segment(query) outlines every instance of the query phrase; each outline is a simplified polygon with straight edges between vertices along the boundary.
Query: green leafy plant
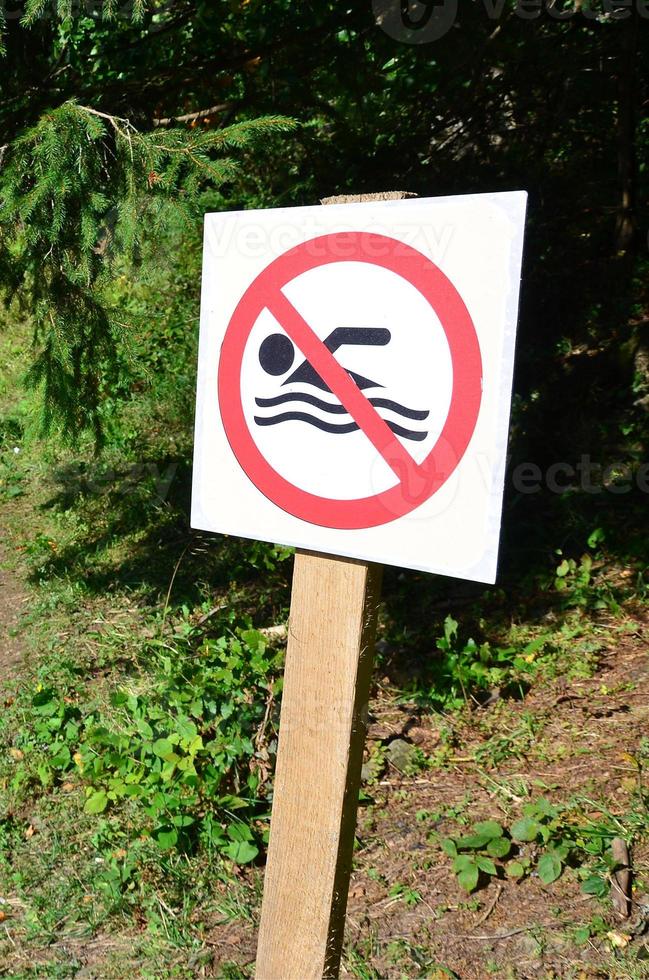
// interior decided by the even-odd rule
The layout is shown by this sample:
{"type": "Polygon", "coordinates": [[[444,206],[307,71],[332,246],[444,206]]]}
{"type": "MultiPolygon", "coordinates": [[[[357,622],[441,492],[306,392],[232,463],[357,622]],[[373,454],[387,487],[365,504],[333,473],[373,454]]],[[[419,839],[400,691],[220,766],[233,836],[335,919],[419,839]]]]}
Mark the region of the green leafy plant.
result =
{"type": "Polygon", "coordinates": [[[603,855],[606,849],[605,841],[615,835],[612,829],[605,830],[595,824],[584,821],[581,827],[569,816],[569,808],[552,804],[544,797],[523,806],[523,815],[512,824],[510,832],[513,840],[518,844],[532,845],[536,860],[536,871],[544,884],[549,884],[558,879],[569,862],[580,864],[585,856],[594,854],[603,855]]]}
{"type": "Polygon", "coordinates": [[[584,945],[593,938],[597,938],[605,935],[609,928],[609,926],[601,915],[594,915],[589,922],[574,928],[572,935],[575,942],[580,945],[584,945]]]}
{"type": "Polygon", "coordinates": [[[574,558],[563,558],[555,571],[555,587],[558,591],[569,593],[570,604],[585,605],[588,601],[588,588],[591,582],[593,561],[590,555],[586,554],[581,557],[579,564],[574,558]]]}
{"type": "Polygon", "coordinates": [[[460,884],[467,892],[471,892],[477,888],[481,873],[490,876],[497,876],[497,868],[492,858],[502,858],[508,855],[511,849],[511,841],[506,837],[502,825],[492,819],[476,823],[471,834],[455,838],[445,838],[441,843],[442,849],[452,860],[452,867],[460,884]]]}
{"type": "Polygon", "coordinates": [[[362,777],[363,781],[370,785],[376,785],[378,782],[385,768],[386,762],[386,748],[382,743],[378,742],[371,746],[368,757],[362,768],[362,777]]]}
{"type": "Polygon", "coordinates": [[[236,627],[216,639],[205,639],[194,648],[191,637],[174,651],[159,642],[149,648],[159,657],[161,676],[157,687],[142,696],[122,689],[113,693],[112,704],[117,710],[117,723],[87,725],[79,765],[89,786],[86,808],[97,812],[118,801],[136,801],[148,819],[145,829],[163,849],[187,845],[199,834],[207,834],[210,843],[239,863],[247,863],[259,854],[259,834],[253,832],[248,821],[259,813],[259,793],[269,768],[267,749],[264,757],[266,705],[280,690],[276,677],[277,654],[268,650],[262,635],[252,629],[236,627]],[[233,815],[228,821],[214,821],[214,811],[233,815]]]}
{"type": "Polygon", "coordinates": [[[425,690],[416,691],[417,700],[442,706],[446,709],[458,708],[481,694],[497,688],[504,693],[510,692],[517,696],[522,695],[529,683],[528,677],[536,670],[536,654],[546,641],[545,636],[533,639],[521,649],[514,646],[498,647],[486,642],[479,644],[471,638],[462,643],[459,637],[457,620],[449,615],[445,618],[443,635],[437,639],[436,646],[439,653],[434,659],[430,668],[430,681],[425,690]]]}
{"type": "Polygon", "coordinates": [[[225,613],[219,624],[219,635],[206,637],[192,629],[172,642],[153,640],[141,654],[156,659],[155,681],[140,691],[119,687],[111,692],[109,709],[100,704],[82,712],[73,691],[42,685],[30,696],[31,723],[23,729],[13,750],[13,788],[28,791],[30,781],[37,779],[44,788],[73,778],[86,788],[85,812],[96,817],[121,806],[130,808],[131,838],[152,838],[162,850],[191,849],[201,840],[240,865],[256,859],[264,839],[267,810],[264,800],[267,780],[272,768],[274,724],[271,710],[280,693],[279,670],[282,656],[268,647],[261,633],[225,613]]]}
{"type": "Polygon", "coordinates": [[[421,900],[421,893],[412,887],[402,883],[396,883],[389,888],[388,894],[390,897],[402,900],[407,906],[416,906],[421,900]]]}
{"type": "Polygon", "coordinates": [[[506,829],[497,821],[489,820],[476,823],[469,834],[444,838],[440,842],[441,848],[452,860],[452,866],[461,886],[470,892],[478,887],[481,876],[493,877],[501,873],[515,880],[535,872],[546,886],[557,880],[568,866],[573,867],[582,884],[582,891],[602,899],[607,896],[610,890],[609,876],[616,867],[610,851],[610,841],[616,836],[632,837],[634,833],[646,832],[646,818],[636,813],[629,815],[625,822],[607,812],[601,819],[591,819],[583,815],[583,804],[595,805],[590,801],[577,799],[566,805],[553,804],[543,796],[523,806],[521,816],[506,829]]]}
{"type": "MultiPolygon", "coordinates": [[[[608,609],[617,613],[621,610],[612,588],[604,581],[598,581],[595,573],[594,560],[591,554],[585,553],[578,560],[564,557],[556,568],[554,575],[554,587],[562,595],[562,604],[567,608],[579,608],[608,609]]],[[[595,550],[603,539],[604,533],[601,528],[596,528],[588,538],[588,545],[595,550]]]]}

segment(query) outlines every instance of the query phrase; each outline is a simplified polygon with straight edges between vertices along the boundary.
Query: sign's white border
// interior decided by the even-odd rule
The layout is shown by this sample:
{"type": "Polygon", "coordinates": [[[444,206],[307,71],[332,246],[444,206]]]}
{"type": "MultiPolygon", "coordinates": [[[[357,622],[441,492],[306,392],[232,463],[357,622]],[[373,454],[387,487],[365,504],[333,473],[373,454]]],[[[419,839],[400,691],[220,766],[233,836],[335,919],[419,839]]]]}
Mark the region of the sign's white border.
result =
{"type": "Polygon", "coordinates": [[[525,191],[452,197],[206,214],[205,222],[191,527],[490,583],[495,581],[505,472],[526,201],[525,191]],[[478,335],[483,363],[483,401],[473,438],[455,473],[430,499],[408,515],[380,527],[350,531],[312,525],[288,514],[269,501],[244,474],[227,440],[218,407],[217,374],[221,345],[234,309],[249,285],[265,267],[286,250],[320,235],[353,230],[376,233],[399,239],[427,255],[452,281],[469,309],[478,335]]]}

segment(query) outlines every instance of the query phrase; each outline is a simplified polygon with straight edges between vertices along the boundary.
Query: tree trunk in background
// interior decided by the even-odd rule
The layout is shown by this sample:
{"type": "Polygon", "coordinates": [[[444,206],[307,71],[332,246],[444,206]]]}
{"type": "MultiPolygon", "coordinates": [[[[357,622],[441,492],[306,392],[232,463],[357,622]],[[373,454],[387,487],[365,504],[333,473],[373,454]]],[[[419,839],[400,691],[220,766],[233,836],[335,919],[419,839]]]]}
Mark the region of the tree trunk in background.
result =
{"type": "Polygon", "coordinates": [[[630,16],[619,23],[620,39],[619,44],[617,82],[618,90],[617,137],[618,183],[620,196],[616,219],[615,236],[615,245],[618,252],[628,251],[633,245],[636,231],[635,213],[636,201],[635,105],[635,86],[637,31],[637,12],[634,6],[629,12],[630,16]]]}

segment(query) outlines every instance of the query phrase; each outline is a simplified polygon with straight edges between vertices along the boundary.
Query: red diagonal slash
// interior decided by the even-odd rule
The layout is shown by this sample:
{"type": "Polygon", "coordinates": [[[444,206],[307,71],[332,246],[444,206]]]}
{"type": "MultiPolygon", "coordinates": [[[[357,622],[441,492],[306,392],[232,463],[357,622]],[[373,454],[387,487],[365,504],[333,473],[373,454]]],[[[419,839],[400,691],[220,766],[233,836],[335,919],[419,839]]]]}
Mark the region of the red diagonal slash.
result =
{"type": "Polygon", "coordinates": [[[302,352],[307,360],[349,413],[402,483],[414,478],[419,467],[356,384],[280,289],[266,305],[271,313],[302,352]]]}

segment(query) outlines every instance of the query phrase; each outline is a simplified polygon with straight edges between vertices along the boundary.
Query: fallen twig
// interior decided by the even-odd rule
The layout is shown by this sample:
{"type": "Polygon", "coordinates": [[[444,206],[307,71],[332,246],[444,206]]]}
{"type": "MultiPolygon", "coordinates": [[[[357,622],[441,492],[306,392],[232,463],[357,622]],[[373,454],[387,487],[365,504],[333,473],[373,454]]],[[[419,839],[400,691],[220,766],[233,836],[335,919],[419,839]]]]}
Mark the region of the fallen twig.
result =
{"type": "Polygon", "coordinates": [[[625,918],[630,915],[631,905],[632,871],[628,846],[622,838],[616,837],[611,842],[611,852],[616,868],[611,877],[611,901],[618,914],[625,918]]]}
{"type": "Polygon", "coordinates": [[[484,923],[492,913],[499,899],[502,892],[502,885],[496,885],[496,893],[494,898],[484,913],[474,924],[474,928],[476,928],[484,923]]]}
{"type": "Polygon", "coordinates": [[[494,942],[506,939],[516,935],[524,933],[540,927],[545,928],[561,928],[575,924],[572,920],[568,921],[553,921],[537,923],[500,933],[490,934],[458,934],[448,938],[478,941],[492,941],[494,942]]]}

